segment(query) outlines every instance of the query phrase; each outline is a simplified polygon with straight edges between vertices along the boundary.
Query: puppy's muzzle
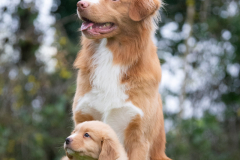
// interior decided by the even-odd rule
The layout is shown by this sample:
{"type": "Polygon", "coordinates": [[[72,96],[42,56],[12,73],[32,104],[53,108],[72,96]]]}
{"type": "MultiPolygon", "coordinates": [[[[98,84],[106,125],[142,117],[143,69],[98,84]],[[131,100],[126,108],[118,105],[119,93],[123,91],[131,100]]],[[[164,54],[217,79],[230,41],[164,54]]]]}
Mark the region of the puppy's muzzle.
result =
{"type": "Polygon", "coordinates": [[[65,142],[67,146],[68,145],[73,141],[71,138],[70,138],[66,138],[65,142]]]}

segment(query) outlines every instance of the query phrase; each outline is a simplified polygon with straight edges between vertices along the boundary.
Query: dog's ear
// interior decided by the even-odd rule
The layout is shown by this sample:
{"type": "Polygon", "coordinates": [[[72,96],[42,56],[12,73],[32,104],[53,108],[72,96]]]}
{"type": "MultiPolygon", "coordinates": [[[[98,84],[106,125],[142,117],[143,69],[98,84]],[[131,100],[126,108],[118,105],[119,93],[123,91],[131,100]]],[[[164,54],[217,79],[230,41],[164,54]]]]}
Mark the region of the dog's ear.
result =
{"type": "Polygon", "coordinates": [[[107,139],[106,139],[102,141],[102,149],[98,160],[116,160],[118,157],[118,155],[116,151],[116,147],[111,140],[107,139]]]}
{"type": "Polygon", "coordinates": [[[160,7],[160,1],[158,0],[131,0],[131,3],[129,9],[129,16],[132,20],[136,21],[140,21],[149,16],[155,13],[160,7]]]}

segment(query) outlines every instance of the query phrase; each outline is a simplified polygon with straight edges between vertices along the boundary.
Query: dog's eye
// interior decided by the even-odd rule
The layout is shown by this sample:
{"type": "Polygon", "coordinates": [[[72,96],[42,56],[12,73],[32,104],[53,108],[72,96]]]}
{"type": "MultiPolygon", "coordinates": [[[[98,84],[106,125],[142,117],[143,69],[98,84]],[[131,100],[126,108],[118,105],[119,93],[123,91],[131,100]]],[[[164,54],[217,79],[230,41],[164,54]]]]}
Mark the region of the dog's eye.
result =
{"type": "Polygon", "coordinates": [[[90,136],[87,132],[86,134],[85,132],[84,137],[90,137],[90,136]]]}
{"type": "Polygon", "coordinates": [[[120,1],[118,0],[111,0],[114,1],[120,1]]]}

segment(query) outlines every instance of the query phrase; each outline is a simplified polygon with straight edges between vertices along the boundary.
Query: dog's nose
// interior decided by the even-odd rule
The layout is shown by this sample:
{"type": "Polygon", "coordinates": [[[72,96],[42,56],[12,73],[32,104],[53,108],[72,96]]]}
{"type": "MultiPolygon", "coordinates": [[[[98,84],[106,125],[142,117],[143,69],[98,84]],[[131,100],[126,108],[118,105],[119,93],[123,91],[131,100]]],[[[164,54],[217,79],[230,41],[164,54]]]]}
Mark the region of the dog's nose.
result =
{"type": "Polygon", "coordinates": [[[67,146],[68,145],[72,142],[72,139],[70,138],[66,138],[65,143],[66,141],[67,146]]]}
{"type": "Polygon", "coordinates": [[[77,4],[77,6],[79,10],[79,11],[83,11],[85,9],[89,6],[89,3],[85,1],[79,1],[77,4]]]}

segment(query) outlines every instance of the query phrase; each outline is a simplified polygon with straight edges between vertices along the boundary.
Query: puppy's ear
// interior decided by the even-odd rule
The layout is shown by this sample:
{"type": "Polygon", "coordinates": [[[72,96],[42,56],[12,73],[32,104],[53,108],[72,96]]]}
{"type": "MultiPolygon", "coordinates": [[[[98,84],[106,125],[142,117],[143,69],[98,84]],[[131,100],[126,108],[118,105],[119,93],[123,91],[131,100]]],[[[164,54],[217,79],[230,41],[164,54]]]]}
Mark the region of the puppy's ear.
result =
{"type": "Polygon", "coordinates": [[[160,1],[158,0],[131,0],[131,3],[129,9],[129,17],[134,21],[140,21],[149,16],[155,13],[155,11],[157,11],[160,7],[160,1]]]}
{"type": "Polygon", "coordinates": [[[116,150],[116,147],[111,140],[107,139],[108,140],[103,140],[102,143],[102,149],[98,160],[116,160],[118,157],[116,150]]]}

